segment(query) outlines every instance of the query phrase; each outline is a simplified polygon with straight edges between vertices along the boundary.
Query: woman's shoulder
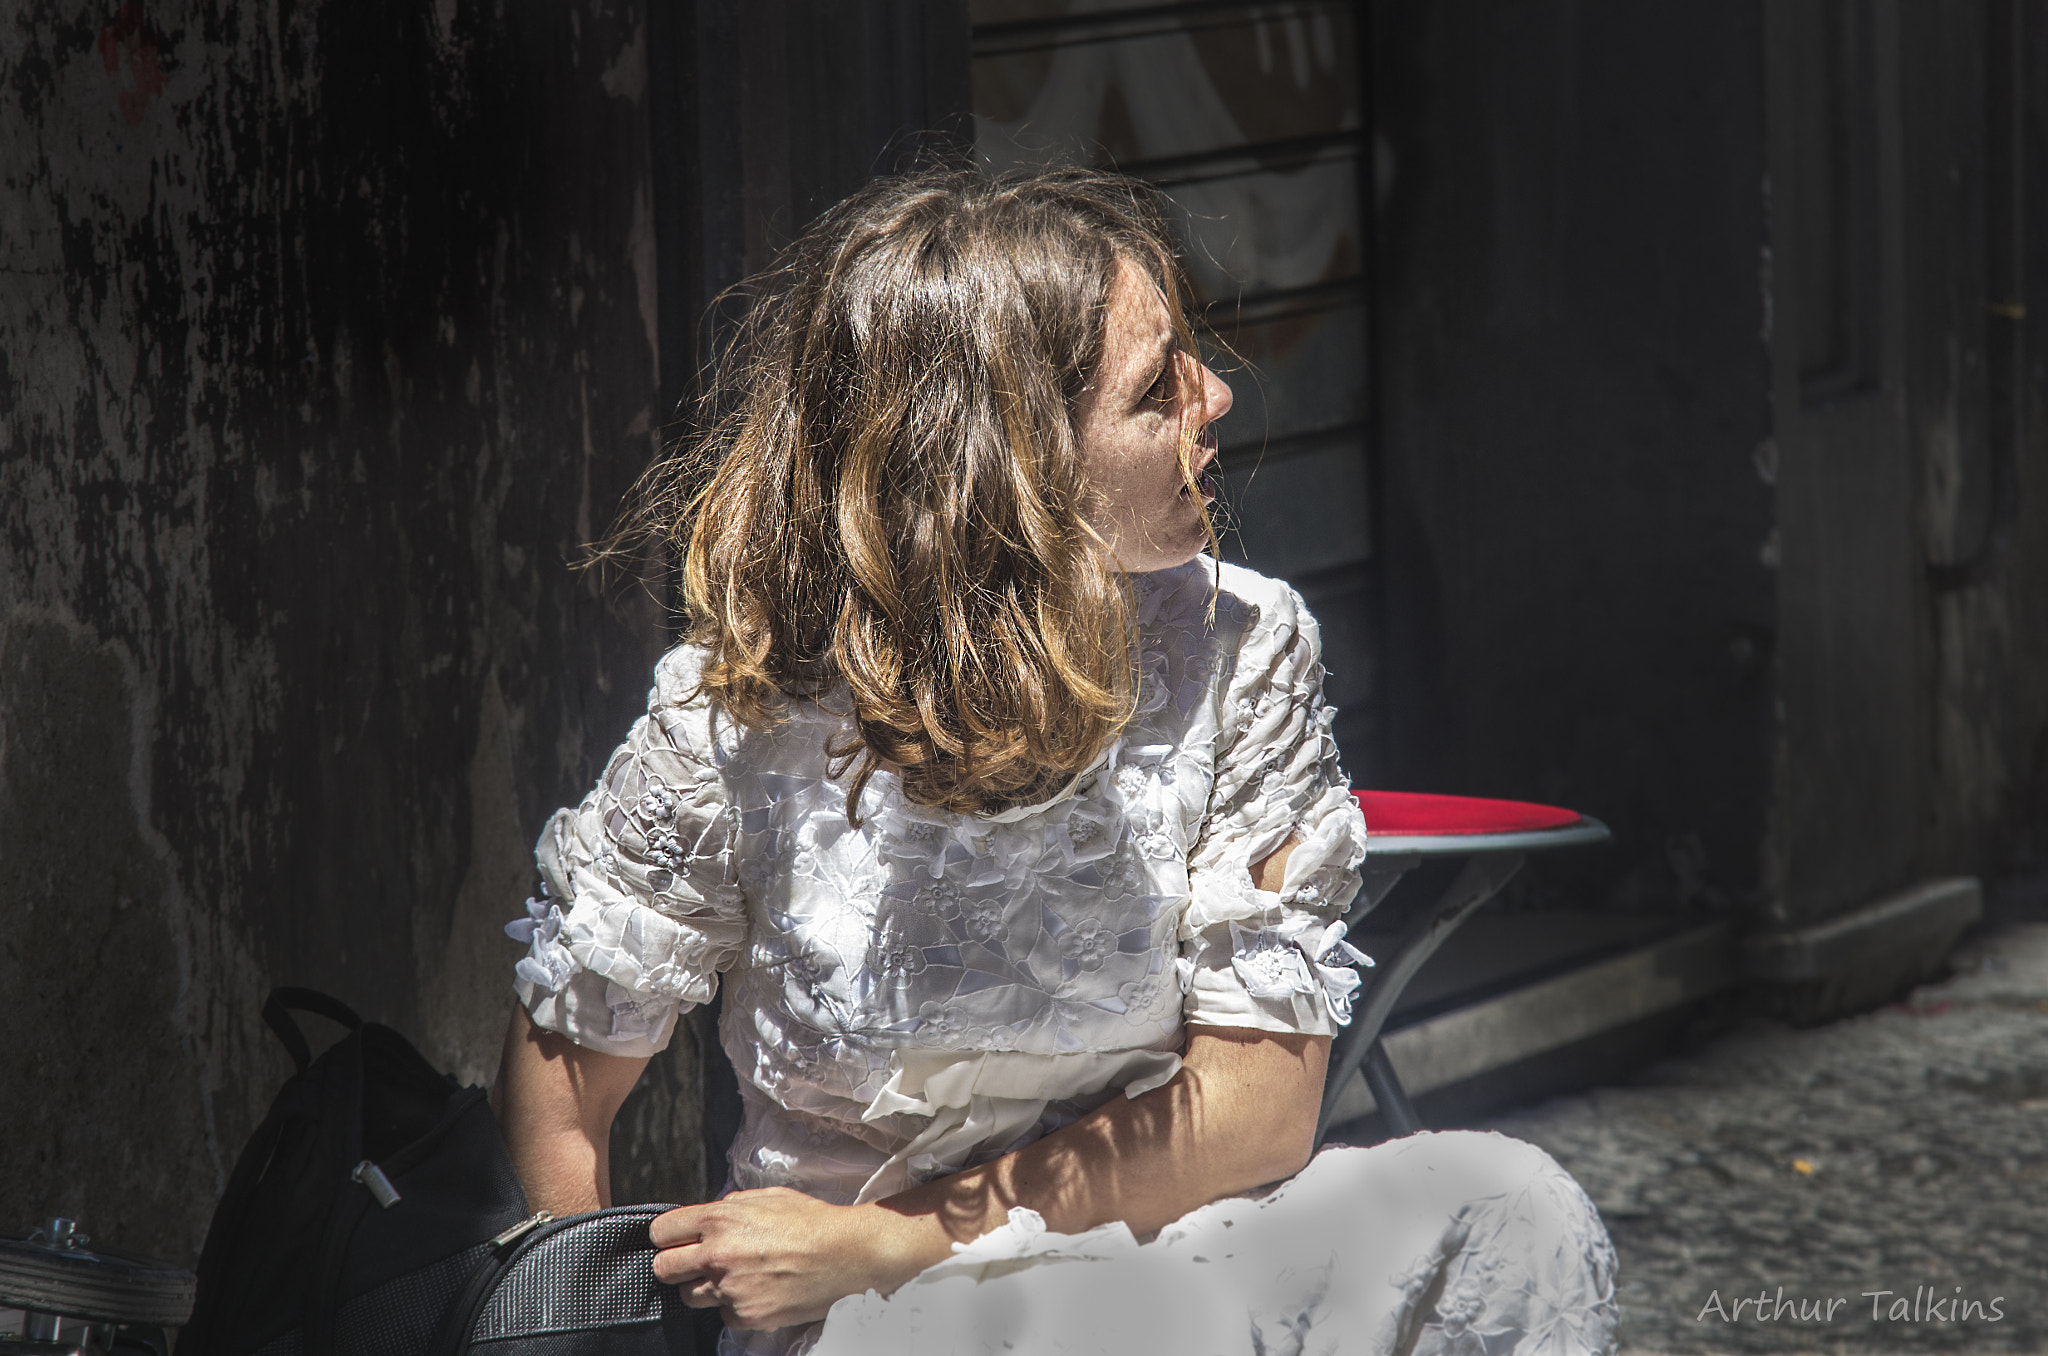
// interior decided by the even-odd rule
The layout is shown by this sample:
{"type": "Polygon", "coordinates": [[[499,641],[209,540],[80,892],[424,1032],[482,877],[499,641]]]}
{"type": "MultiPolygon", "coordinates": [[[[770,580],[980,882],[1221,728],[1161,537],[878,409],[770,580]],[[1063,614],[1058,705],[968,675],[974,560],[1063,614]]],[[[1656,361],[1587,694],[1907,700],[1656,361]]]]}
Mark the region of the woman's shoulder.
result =
{"type": "Polygon", "coordinates": [[[1214,626],[1238,649],[1258,652],[1291,647],[1300,639],[1319,647],[1316,622],[1299,594],[1287,582],[1242,565],[1199,556],[1184,585],[1177,589],[1184,610],[1193,609],[1207,615],[1213,597],[1214,626]]]}
{"type": "Polygon", "coordinates": [[[1299,594],[1286,581],[1260,573],[1248,567],[1218,560],[1214,565],[1218,594],[1234,600],[1252,615],[1248,620],[1295,624],[1310,616],[1299,594]]]}
{"type": "Polygon", "coordinates": [[[655,664],[654,682],[649,701],[650,710],[666,707],[677,708],[708,705],[708,699],[703,695],[701,679],[708,652],[702,645],[686,641],[665,652],[655,664]]]}
{"type": "MultiPolygon", "coordinates": [[[[736,737],[734,722],[705,690],[704,675],[711,656],[707,647],[687,640],[662,655],[655,665],[654,684],[649,696],[649,712],[687,713],[691,719],[714,726],[723,738],[736,737]]],[[[842,723],[842,717],[832,714],[829,698],[825,705],[810,699],[789,698],[777,715],[793,724],[842,723]]]]}
{"type": "Polygon", "coordinates": [[[678,751],[714,767],[728,770],[744,743],[757,738],[783,746],[808,748],[844,722],[816,702],[791,698],[780,709],[776,723],[766,730],[752,730],[740,724],[705,688],[705,671],[711,659],[708,648],[686,640],[662,655],[655,665],[653,686],[648,697],[648,718],[678,751]]]}
{"type": "Polygon", "coordinates": [[[1257,705],[1259,688],[1292,688],[1304,681],[1320,682],[1321,640],[1317,624],[1298,592],[1287,582],[1229,562],[1214,563],[1219,622],[1228,610],[1235,615],[1234,658],[1225,674],[1219,674],[1220,687],[1227,701],[1257,705]]]}
{"type": "Polygon", "coordinates": [[[1203,554],[1183,566],[1131,577],[1138,601],[1141,624],[1155,624],[1211,617],[1224,625],[1295,620],[1308,614],[1299,596],[1285,581],[1259,573],[1253,569],[1203,554]]]}
{"type": "Polygon", "coordinates": [[[659,729],[664,739],[682,755],[708,765],[723,766],[737,734],[714,700],[704,692],[702,679],[709,652],[701,645],[683,642],[662,655],[655,665],[653,685],[648,697],[648,722],[659,729]]]}
{"type": "Polygon", "coordinates": [[[1133,577],[1144,654],[1139,699],[1140,715],[1172,704],[1174,711],[1193,712],[1198,690],[1207,689],[1212,718],[1228,727],[1235,708],[1256,709],[1262,687],[1292,687],[1298,674],[1315,669],[1320,660],[1320,645],[1314,622],[1297,593],[1284,581],[1204,555],[1176,569],[1133,577]]]}

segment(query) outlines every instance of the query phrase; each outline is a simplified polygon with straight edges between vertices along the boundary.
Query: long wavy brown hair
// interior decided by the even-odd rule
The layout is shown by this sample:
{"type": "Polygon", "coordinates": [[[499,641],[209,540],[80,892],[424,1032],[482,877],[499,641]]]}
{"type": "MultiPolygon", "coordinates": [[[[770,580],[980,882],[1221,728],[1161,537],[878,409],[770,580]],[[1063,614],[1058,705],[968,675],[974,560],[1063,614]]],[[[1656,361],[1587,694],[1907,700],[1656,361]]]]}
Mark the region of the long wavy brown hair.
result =
{"type": "MultiPolygon", "coordinates": [[[[691,638],[708,650],[702,690],[744,726],[775,726],[789,698],[818,700],[850,719],[847,737],[828,746],[837,776],[857,762],[847,814],[879,767],[895,771],[909,800],[953,810],[984,813],[1043,798],[1088,765],[1129,718],[1136,698],[1135,629],[1130,589],[1106,543],[1089,527],[1075,404],[1101,364],[1111,286],[1127,259],[1159,285],[1185,352],[1195,352],[1184,309],[1186,287],[1156,192],[1129,177],[1075,169],[1006,178],[949,169],[878,181],[824,214],[749,291],[753,302],[706,388],[695,435],[647,474],[637,498],[640,524],[684,549],[684,598],[691,638]]],[[[1184,471],[1195,431],[1184,427],[1184,471]]]]}

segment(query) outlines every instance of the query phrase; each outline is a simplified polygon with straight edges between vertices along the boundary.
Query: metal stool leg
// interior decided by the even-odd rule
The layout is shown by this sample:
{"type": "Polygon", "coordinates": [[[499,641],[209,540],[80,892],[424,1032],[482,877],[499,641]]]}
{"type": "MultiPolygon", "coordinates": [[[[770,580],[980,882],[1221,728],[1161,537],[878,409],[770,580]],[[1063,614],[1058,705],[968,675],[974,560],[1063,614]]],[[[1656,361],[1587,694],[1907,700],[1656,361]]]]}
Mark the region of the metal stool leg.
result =
{"type": "Polygon", "coordinates": [[[1424,1128],[1414,1107],[1394,1072],[1382,1042],[1375,1040],[1365,1057],[1361,1071],[1383,1120],[1395,1137],[1404,1137],[1416,1133],[1424,1128]]]}
{"type": "MultiPolygon", "coordinates": [[[[1426,960],[1449,935],[1513,876],[1525,858],[1517,851],[1472,856],[1439,900],[1413,922],[1390,958],[1378,966],[1359,995],[1351,1025],[1333,1043],[1315,1141],[1319,1147],[1329,1129],[1345,1083],[1367,1058],[1376,1051],[1385,1076],[1414,1128],[1420,1128],[1411,1105],[1395,1080],[1380,1047],[1379,1034],[1401,992],[1426,960]]],[[[1368,1084],[1382,1109],[1388,1108],[1368,1073],[1368,1084]]]]}

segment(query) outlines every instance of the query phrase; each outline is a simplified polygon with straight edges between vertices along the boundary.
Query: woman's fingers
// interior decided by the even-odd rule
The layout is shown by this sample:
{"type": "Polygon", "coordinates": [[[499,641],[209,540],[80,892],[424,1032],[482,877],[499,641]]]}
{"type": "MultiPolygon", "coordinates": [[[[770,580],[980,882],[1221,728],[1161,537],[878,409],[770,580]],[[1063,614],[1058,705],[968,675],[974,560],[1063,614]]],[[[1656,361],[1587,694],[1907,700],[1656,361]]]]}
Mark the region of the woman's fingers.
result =
{"type": "Polygon", "coordinates": [[[694,1308],[711,1308],[729,1305],[731,1299],[719,1289],[719,1274],[711,1269],[702,1243],[692,1242],[658,1252],[654,1262],[654,1273],[658,1281],[676,1285],[686,1306],[694,1308]]]}
{"type": "Polygon", "coordinates": [[[719,1288],[717,1277],[708,1268],[701,1244],[691,1243],[658,1252],[655,1259],[654,1272],[657,1280],[676,1285],[686,1306],[694,1308],[711,1308],[729,1305],[731,1300],[719,1288]]]}
{"type": "Polygon", "coordinates": [[[735,1193],[720,1201],[668,1211],[653,1221],[649,1232],[658,1249],[652,1267],[658,1281],[676,1286],[686,1306],[724,1310],[728,1327],[775,1328],[823,1317],[835,1300],[869,1288],[869,1232],[854,1227],[848,1208],[831,1205],[799,1192],[773,1188],[735,1193]]]}
{"type": "Polygon", "coordinates": [[[718,1273],[712,1266],[704,1236],[714,1204],[680,1207],[656,1217],[650,1226],[650,1237],[658,1249],[652,1267],[658,1281],[678,1286],[685,1304],[694,1308],[715,1308],[729,1301],[718,1289],[718,1273]]]}
{"type": "Polygon", "coordinates": [[[657,1248],[665,1248],[702,1239],[704,1218],[708,1205],[677,1207],[656,1217],[650,1224],[650,1238],[657,1248]]]}
{"type": "Polygon", "coordinates": [[[657,1251],[652,1269],[658,1281],[683,1286],[711,1276],[712,1272],[708,1265],[704,1246],[701,1242],[693,1241],[657,1251]]]}

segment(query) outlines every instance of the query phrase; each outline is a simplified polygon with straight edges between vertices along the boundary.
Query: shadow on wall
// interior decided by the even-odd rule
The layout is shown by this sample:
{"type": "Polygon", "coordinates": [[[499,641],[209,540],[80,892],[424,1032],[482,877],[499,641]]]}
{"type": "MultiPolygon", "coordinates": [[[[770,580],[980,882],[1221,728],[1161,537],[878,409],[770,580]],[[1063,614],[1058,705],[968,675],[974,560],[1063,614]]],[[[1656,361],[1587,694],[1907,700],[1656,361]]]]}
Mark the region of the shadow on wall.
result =
{"type": "MultiPolygon", "coordinates": [[[[494,1067],[517,949],[498,930],[531,889],[531,841],[551,808],[580,797],[643,702],[664,619],[652,597],[569,569],[653,451],[660,412],[647,106],[647,10],[635,1],[510,11],[355,0],[278,8],[202,0],[174,14],[62,0],[11,21],[0,179],[11,185],[0,267],[0,872],[9,882],[0,974],[14,1014],[0,1066],[0,1231],[62,1212],[115,1245],[191,1262],[229,1165],[287,1069],[257,1017],[263,993],[278,982],[323,988],[415,1038],[430,1058],[474,1081],[494,1067]]],[[[700,1195],[703,1158],[688,1135],[628,1135],[620,1170],[663,1194],[700,1195]]],[[[685,1102],[693,1051],[683,1044],[644,1097],[685,1102]]]]}
{"type": "MultiPolygon", "coordinates": [[[[123,653],[79,626],[17,613],[0,638],[0,873],[9,883],[11,925],[0,931],[0,990],[8,994],[16,1038],[0,1044],[0,1080],[9,1110],[3,1197],[19,1216],[0,1228],[24,1228],[61,1206],[82,1219],[105,1219],[125,1237],[184,1243],[194,1203],[176,1183],[213,1184],[224,1149],[214,1122],[217,1081],[194,1088],[186,987],[193,917],[175,881],[174,853],[150,824],[149,766],[134,734],[151,726],[123,653]]],[[[290,1070],[282,1056],[241,1056],[250,1076],[279,1080],[290,1070]]],[[[232,960],[245,986],[259,982],[250,956],[232,960]]]]}

